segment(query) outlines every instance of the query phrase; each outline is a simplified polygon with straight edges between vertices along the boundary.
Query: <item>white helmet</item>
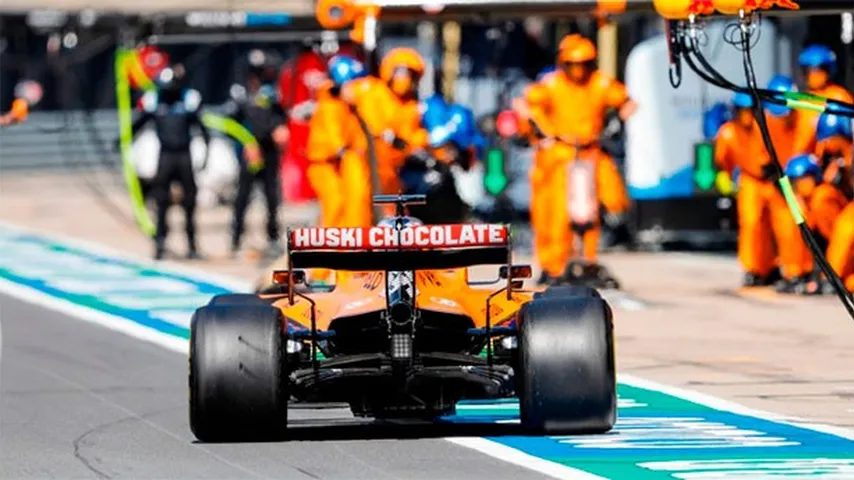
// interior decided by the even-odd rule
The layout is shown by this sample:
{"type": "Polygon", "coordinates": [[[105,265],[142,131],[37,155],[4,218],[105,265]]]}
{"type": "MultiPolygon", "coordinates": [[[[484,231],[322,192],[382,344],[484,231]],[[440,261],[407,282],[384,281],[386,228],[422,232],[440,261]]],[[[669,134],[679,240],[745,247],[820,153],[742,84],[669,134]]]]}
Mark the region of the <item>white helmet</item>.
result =
{"type": "Polygon", "coordinates": [[[378,226],[385,227],[395,227],[397,220],[401,219],[404,227],[411,227],[423,225],[422,221],[414,217],[404,216],[406,217],[388,217],[383,219],[378,222],[378,226]]]}

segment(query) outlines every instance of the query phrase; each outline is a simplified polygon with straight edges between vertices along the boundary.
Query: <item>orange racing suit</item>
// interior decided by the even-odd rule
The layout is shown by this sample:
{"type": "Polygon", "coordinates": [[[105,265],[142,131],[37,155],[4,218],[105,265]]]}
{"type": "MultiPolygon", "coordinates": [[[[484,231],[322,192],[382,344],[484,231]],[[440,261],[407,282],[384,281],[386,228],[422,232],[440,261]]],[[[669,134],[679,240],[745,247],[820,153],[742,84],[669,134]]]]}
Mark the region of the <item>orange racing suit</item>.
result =
{"type": "Polygon", "coordinates": [[[401,186],[398,172],[408,154],[413,150],[427,146],[428,133],[420,125],[420,114],[417,100],[403,100],[395,95],[383,81],[376,77],[371,76],[355,80],[344,88],[350,90],[344,93],[344,97],[355,106],[359,114],[365,122],[373,137],[381,192],[385,194],[396,194],[400,192],[401,186]],[[403,149],[399,149],[386,142],[383,138],[385,132],[391,132],[395,137],[404,141],[408,146],[403,149]]]}
{"type": "Polygon", "coordinates": [[[316,110],[312,118],[307,150],[310,162],[308,173],[309,179],[319,198],[321,205],[321,224],[325,226],[348,227],[363,227],[371,225],[371,188],[369,167],[365,156],[366,148],[365,136],[349,104],[339,97],[330,94],[331,81],[321,90],[316,110]]]}
{"type": "MultiPolygon", "coordinates": [[[[535,237],[542,235],[535,243],[542,246],[536,256],[543,270],[551,276],[561,276],[573,252],[573,248],[567,208],[567,169],[579,153],[594,164],[596,196],[609,213],[620,214],[629,210],[629,200],[624,182],[614,161],[597,146],[596,142],[603,128],[603,122],[607,109],[620,107],[630,100],[624,85],[599,71],[594,71],[585,84],[577,84],[569,80],[562,71],[558,71],[545,76],[538,84],[543,91],[529,90],[528,100],[531,118],[548,138],[561,140],[557,142],[544,141],[539,147],[541,151],[531,172],[531,184],[538,193],[531,200],[532,225],[535,229],[535,237]],[[584,147],[580,153],[576,151],[575,143],[584,147]],[[536,94],[538,102],[531,101],[531,94],[536,94]]],[[[585,231],[583,238],[583,254],[588,261],[595,261],[599,234],[598,214],[594,227],[585,231]]]]}
{"type": "Polygon", "coordinates": [[[526,139],[533,148],[531,166],[529,170],[530,192],[530,220],[533,237],[533,249],[538,263],[542,266],[548,264],[549,238],[547,226],[550,219],[547,215],[549,211],[548,202],[551,196],[543,194],[543,181],[547,149],[541,148],[539,142],[540,138],[534,126],[536,121],[531,118],[532,113],[529,105],[537,105],[543,102],[548,92],[539,83],[533,83],[526,87],[522,97],[513,99],[512,108],[518,120],[519,136],[526,139]]]}
{"type": "MultiPolygon", "coordinates": [[[[733,121],[724,124],[718,132],[715,142],[715,162],[719,170],[731,173],[737,166],[741,171],[738,188],[737,203],[739,228],[738,249],[739,260],[744,270],[760,277],[767,277],[773,269],[775,256],[772,248],[771,235],[772,231],[779,251],[779,261],[783,276],[787,278],[795,278],[804,275],[803,242],[783,196],[774,181],[766,179],[770,159],[763,142],[759,128],[754,122],[748,130],[733,121]]],[[[784,144],[778,154],[784,163],[791,156],[782,156],[786,149],[784,144]]],[[[772,134],[772,140],[779,137],[779,130],[777,135],[772,134]]]]}
{"type": "MultiPolygon", "coordinates": [[[[803,121],[799,123],[795,141],[795,154],[816,152],[816,127],[821,113],[807,110],[802,110],[798,112],[803,117],[803,121]]],[[[808,92],[810,93],[830,99],[850,103],[854,103],[854,96],[847,90],[841,86],[833,84],[829,84],[823,88],[808,92]]]]}
{"type": "MultiPolygon", "coordinates": [[[[806,196],[802,193],[796,178],[794,184],[798,199],[799,205],[809,228],[818,233],[826,239],[830,239],[837,220],[849,201],[845,194],[835,186],[827,183],[820,184],[814,188],[806,196]]],[[[814,268],[814,262],[813,257],[809,249],[802,239],[796,245],[799,250],[802,263],[801,271],[805,273],[812,272],[814,268]]]]}
{"type": "Polygon", "coordinates": [[[829,242],[827,253],[827,258],[830,265],[845,283],[846,289],[850,292],[854,292],[854,263],[851,258],[854,258],[854,202],[850,202],[842,211],[837,218],[829,242]]]}

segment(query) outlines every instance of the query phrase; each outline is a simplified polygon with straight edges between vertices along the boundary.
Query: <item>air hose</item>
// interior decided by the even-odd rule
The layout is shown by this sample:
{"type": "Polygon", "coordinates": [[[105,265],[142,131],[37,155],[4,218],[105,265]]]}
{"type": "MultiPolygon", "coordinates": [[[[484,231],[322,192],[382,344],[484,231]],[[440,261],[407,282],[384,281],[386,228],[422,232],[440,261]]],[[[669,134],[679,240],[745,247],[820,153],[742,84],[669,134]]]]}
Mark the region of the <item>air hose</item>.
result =
{"type": "Polygon", "coordinates": [[[787,205],[814,260],[832,287],[851,318],[854,319],[854,299],[845,287],[844,283],[829,264],[816,239],[806,223],[791,185],[791,181],[785,174],[773,144],[764,114],[763,102],[786,106],[795,109],[808,110],[821,113],[827,112],[846,117],[854,117],[854,105],[806,93],[794,92],[777,92],[758,88],[751,55],[750,37],[751,33],[751,19],[742,13],[739,22],[740,39],[731,43],[742,51],[744,69],[747,82],[747,88],[739,87],[726,79],[712,67],[699,50],[693,23],[691,25],[691,39],[687,38],[684,28],[678,32],[683,37],[682,56],[691,69],[704,80],[721,88],[749,94],[753,100],[753,113],[759,127],[765,147],[771,159],[771,163],[779,177],[778,185],[787,205]]]}
{"type": "Polygon", "coordinates": [[[153,237],[156,229],[147,212],[139,180],[134,166],[131,159],[132,129],[132,117],[131,94],[128,78],[129,67],[134,64],[132,54],[129,50],[120,48],[116,50],[115,65],[117,107],[121,156],[124,176],[130,197],[134,215],[139,228],[146,236],[153,237]]]}

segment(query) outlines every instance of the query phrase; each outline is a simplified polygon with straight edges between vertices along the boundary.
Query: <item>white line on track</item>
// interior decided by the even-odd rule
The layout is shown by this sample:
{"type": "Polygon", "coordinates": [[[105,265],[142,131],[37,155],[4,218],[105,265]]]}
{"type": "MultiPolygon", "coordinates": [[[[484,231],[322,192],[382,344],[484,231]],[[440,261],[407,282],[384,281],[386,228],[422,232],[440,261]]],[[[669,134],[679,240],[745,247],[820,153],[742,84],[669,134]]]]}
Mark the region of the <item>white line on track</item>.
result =
{"type": "Polygon", "coordinates": [[[469,448],[490,456],[537,472],[553,478],[565,480],[604,480],[605,478],[563,465],[530,455],[518,450],[484,438],[476,437],[453,437],[444,439],[452,443],[469,448]]]}
{"type": "Polygon", "coordinates": [[[755,409],[727,400],[694,391],[671,386],[640,378],[627,374],[618,374],[618,381],[627,385],[656,391],[715,409],[737,414],[753,417],[777,423],[781,423],[836,436],[854,441],[854,430],[836,426],[813,423],[803,419],[755,409]]]}

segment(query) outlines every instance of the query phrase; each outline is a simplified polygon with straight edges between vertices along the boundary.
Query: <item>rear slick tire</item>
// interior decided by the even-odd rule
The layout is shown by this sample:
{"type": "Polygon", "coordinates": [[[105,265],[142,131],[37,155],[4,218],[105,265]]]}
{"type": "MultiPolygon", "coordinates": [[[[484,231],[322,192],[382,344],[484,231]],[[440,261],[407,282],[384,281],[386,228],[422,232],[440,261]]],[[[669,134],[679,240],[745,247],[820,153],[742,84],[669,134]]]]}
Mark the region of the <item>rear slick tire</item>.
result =
{"type": "Polygon", "coordinates": [[[209,302],[207,306],[263,306],[265,307],[270,305],[270,303],[260,298],[255,294],[233,293],[231,294],[222,294],[214,296],[209,302]]]}
{"type": "Polygon", "coordinates": [[[520,421],[524,429],[540,435],[566,435],[603,433],[612,429],[616,421],[617,407],[615,362],[612,311],[603,299],[592,296],[568,298],[561,296],[534,300],[522,306],[519,336],[519,376],[520,421]]]}
{"type": "Polygon", "coordinates": [[[190,336],[189,408],[190,426],[196,438],[203,442],[226,442],[275,440],[285,434],[287,422],[288,381],[283,351],[282,316],[279,310],[269,306],[223,305],[202,307],[195,312],[191,321],[190,336]]]}
{"type": "Polygon", "coordinates": [[[543,299],[562,298],[566,299],[582,297],[592,297],[601,298],[600,293],[595,289],[590,287],[578,285],[555,285],[549,287],[544,291],[534,293],[533,298],[536,299],[543,299]]]}

